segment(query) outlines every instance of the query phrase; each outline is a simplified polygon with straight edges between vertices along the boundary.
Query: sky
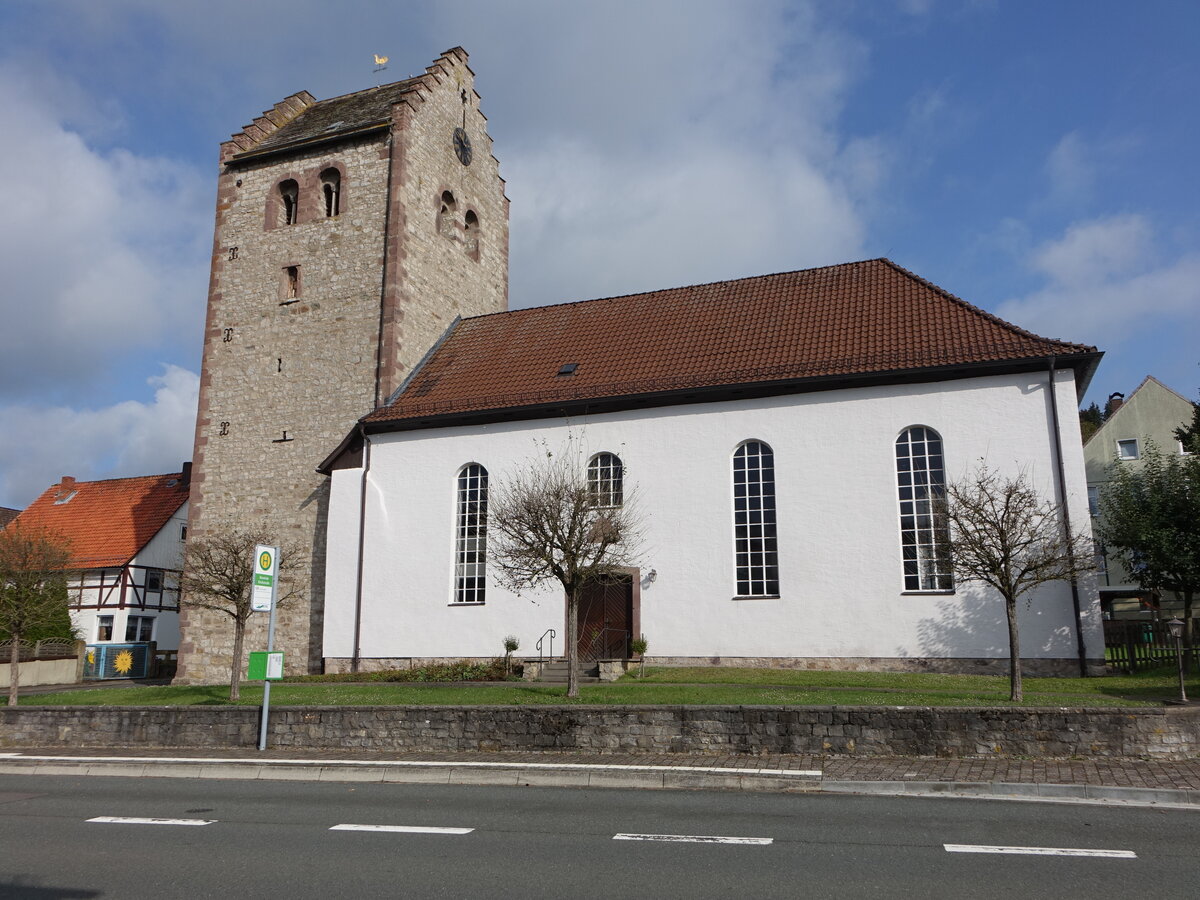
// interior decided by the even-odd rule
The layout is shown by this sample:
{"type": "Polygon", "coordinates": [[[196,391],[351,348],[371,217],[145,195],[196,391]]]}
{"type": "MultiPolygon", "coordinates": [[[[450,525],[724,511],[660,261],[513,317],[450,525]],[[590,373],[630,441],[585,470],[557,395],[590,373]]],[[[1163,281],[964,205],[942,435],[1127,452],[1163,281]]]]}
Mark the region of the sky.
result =
{"type": "Polygon", "coordinates": [[[886,256],[966,300],[1043,336],[1095,345],[1106,353],[1084,403],[1131,391],[1150,373],[1191,399],[1200,396],[1200,209],[1197,173],[1200,3],[1168,0],[794,0],[571,0],[361,0],[0,0],[0,502],[21,508],[64,474],[90,479],[175,471],[191,456],[220,142],[285,96],[304,89],[321,99],[421,73],[443,50],[466,48],[510,202],[510,306],[520,308],[886,256]],[[390,57],[387,71],[374,74],[373,54],[390,57]]]}

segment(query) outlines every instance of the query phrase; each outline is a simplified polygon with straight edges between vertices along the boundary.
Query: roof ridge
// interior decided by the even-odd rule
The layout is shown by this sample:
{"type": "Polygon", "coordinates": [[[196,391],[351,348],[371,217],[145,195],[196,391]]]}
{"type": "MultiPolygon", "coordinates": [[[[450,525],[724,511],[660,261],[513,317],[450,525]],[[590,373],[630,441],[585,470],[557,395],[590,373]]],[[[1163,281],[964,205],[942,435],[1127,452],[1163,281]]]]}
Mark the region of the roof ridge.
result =
{"type": "Polygon", "coordinates": [[[962,306],[971,312],[987,319],[1018,335],[1044,342],[1050,342],[1075,348],[1084,352],[1097,350],[1094,346],[1081,344],[1043,336],[1020,327],[961,298],[938,285],[898,264],[889,258],[883,257],[880,260],[902,274],[914,280],[944,297],[962,306]]]}
{"type": "MultiPolygon", "coordinates": [[[[125,476],[101,479],[95,479],[84,481],[76,479],[75,484],[77,487],[85,484],[101,484],[122,481],[131,481],[179,477],[183,475],[182,471],[178,472],[164,473],[148,475],[134,476],[125,476]]],[[[54,483],[61,484],[61,481],[54,483]]]]}
{"type": "Polygon", "coordinates": [[[539,310],[607,301],[623,300],[635,297],[647,297],[658,294],[709,287],[716,285],[731,285],[743,282],[815,272],[828,269],[838,269],[878,262],[891,262],[885,258],[877,257],[834,264],[791,270],[690,284],[678,285],[672,287],[600,297],[591,298],[532,306],[481,314],[462,318],[464,323],[481,319],[539,310]]]}
{"type": "Polygon", "coordinates": [[[408,83],[415,83],[424,79],[425,74],[412,76],[396,81],[348,92],[343,94],[317,100],[312,104],[315,106],[329,103],[367,93],[376,91],[380,91],[400,85],[408,83]]]}

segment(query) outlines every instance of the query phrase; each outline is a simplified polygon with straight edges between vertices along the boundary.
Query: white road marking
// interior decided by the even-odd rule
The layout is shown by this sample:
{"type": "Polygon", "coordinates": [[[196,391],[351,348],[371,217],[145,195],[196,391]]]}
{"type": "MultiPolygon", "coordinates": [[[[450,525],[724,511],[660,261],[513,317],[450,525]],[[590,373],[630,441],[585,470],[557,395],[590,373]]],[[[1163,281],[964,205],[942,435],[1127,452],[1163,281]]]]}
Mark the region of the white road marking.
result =
{"type": "Polygon", "coordinates": [[[944,849],[949,852],[1028,855],[1037,855],[1137,859],[1136,853],[1128,850],[1082,849],[1039,847],[1003,846],[944,844],[944,849]]]}
{"type": "Polygon", "coordinates": [[[177,757],[62,756],[56,755],[27,755],[15,753],[2,756],[26,760],[53,762],[115,762],[138,763],[174,763],[204,765],[236,763],[250,765],[366,767],[548,769],[576,769],[583,770],[672,772],[794,776],[818,779],[824,773],[820,770],[805,770],[778,768],[754,768],[620,764],[557,763],[480,761],[373,760],[303,759],[284,759],[177,757]]]}
{"type": "Polygon", "coordinates": [[[773,843],[773,838],[741,837],[652,834],[617,833],[612,839],[617,840],[675,842],[702,843],[743,844],[754,845],[768,845],[773,843]]]}
{"type": "Polygon", "coordinates": [[[122,817],[104,816],[98,816],[85,821],[92,823],[127,824],[160,825],[177,825],[198,826],[212,824],[218,820],[191,819],[122,817]]]}
{"type": "Polygon", "coordinates": [[[389,825],[343,824],[332,826],[330,830],[377,832],[410,833],[439,834],[464,835],[473,832],[474,828],[389,825]]]}

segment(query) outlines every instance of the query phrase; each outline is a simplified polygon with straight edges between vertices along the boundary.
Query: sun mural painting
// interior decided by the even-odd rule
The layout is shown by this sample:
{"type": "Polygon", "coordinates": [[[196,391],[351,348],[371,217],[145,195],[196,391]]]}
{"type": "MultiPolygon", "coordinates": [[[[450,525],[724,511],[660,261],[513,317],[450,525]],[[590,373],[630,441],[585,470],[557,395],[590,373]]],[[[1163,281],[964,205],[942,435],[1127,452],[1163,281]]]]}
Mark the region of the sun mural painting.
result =
{"type": "Polygon", "coordinates": [[[113,665],[115,671],[122,675],[128,674],[133,667],[134,661],[132,653],[127,650],[122,650],[115,658],[113,665]]]}

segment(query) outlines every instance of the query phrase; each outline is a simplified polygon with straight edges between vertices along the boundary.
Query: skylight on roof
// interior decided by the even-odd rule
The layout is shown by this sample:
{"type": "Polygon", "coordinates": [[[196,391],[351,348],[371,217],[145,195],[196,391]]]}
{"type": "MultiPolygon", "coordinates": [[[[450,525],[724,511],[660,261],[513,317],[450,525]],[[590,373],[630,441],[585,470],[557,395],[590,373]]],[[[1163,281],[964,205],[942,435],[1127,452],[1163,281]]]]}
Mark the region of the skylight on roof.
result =
{"type": "Polygon", "coordinates": [[[54,505],[63,505],[67,503],[77,495],[78,491],[76,490],[71,490],[70,492],[57,495],[54,501],[54,505]]]}
{"type": "Polygon", "coordinates": [[[579,363],[566,363],[561,366],[557,373],[557,376],[566,376],[573,375],[576,371],[578,367],[579,363]]]}

